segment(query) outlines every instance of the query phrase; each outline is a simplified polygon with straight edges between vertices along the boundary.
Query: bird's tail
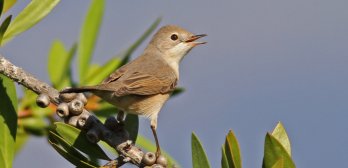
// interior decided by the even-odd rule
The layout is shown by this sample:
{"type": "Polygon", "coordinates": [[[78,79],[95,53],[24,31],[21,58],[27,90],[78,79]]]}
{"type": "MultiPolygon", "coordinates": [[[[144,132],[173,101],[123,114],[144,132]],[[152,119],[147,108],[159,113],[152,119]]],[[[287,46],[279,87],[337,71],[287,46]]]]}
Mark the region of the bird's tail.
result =
{"type": "Polygon", "coordinates": [[[95,86],[84,86],[84,87],[68,88],[61,91],[59,92],[62,93],[76,93],[89,92],[95,90],[96,90],[95,86]]]}

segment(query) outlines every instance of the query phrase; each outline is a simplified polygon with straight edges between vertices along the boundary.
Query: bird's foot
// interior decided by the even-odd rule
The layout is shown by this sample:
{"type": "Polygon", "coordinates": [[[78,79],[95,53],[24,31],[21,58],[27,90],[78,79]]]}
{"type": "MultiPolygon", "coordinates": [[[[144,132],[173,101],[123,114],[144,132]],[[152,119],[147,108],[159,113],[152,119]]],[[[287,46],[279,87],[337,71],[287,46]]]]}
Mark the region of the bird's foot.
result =
{"type": "Polygon", "coordinates": [[[155,153],[156,159],[161,155],[161,151],[158,147],[155,153]]]}

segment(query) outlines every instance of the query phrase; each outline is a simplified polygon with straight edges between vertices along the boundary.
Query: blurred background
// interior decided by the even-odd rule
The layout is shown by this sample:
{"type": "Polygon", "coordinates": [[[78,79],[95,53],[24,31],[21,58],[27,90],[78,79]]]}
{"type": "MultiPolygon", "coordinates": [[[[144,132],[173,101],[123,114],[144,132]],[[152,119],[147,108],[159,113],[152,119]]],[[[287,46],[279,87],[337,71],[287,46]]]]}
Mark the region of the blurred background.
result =
{"type": "MultiPolygon", "coordinates": [[[[93,59],[97,63],[103,63],[133,43],[157,17],[162,16],[161,26],[168,24],[178,25],[196,33],[207,33],[205,40],[209,43],[196,48],[182,61],[179,85],[187,89],[184,93],[170,100],[162,110],[159,116],[158,131],[161,146],[168,152],[184,167],[191,167],[191,132],[195,132],[201,140],[205,148],[212,167],[220,167],[221,148],[227,131],[232,129],[239,140],[244,167],[261,167],[265,134],[281,121],[287,130],[292,144],[293,158],[298,167],[348,167],[348,144],[347,124],[348,116],[348,50],[348,0],[294,0],[290,1],[278,0],[239,0],[229,1],[225,0],[167,1],[115,1],[107,0],[103,22],[93,59]]],[[[81,26],[90,3],[84,0],[63,1],[41,22],[33,28],[17,37],[1,49],[1,53],[14,64],[21,67],[44,81],[48,82],[47,65],[47,56],[53,39],[61,39],[68,47],[78,40],[81,26]]],[[[45,138],[31,137],[28,143],[15,159],[14,167],[48,167],[56,168],[73,166],[64,159],[48,144],[45,138]]],[[[139,133],[153,140],[148,121],[142,118],[139,133]]],[[[31,1],[24,0],[19,2],[8,12],[15,15],[31,1]]],[[[141,53],[149,39],[133,54],[133,58],[141,53]]]]}

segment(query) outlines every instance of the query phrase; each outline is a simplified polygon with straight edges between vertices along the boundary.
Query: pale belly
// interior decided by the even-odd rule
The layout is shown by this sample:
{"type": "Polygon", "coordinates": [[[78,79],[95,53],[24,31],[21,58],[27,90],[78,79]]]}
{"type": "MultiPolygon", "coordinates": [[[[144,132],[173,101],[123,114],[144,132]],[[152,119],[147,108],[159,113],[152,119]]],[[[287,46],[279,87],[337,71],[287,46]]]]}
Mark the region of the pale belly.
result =
{"type": "Polygon", "coordinates": [[[170,95],[171,94],[160,94],[147,96],[135,95],[131,95],[119,97],[115,96],[110,92],[106,93],[105,91],[98,91],[93,93],[95,94],[103,99],[108,102],[114,105],[118,108],[130,114],[143,115],[150,118],[154,115],[158,116],[157,115],[166,101],[167,101],[170,95]]]}

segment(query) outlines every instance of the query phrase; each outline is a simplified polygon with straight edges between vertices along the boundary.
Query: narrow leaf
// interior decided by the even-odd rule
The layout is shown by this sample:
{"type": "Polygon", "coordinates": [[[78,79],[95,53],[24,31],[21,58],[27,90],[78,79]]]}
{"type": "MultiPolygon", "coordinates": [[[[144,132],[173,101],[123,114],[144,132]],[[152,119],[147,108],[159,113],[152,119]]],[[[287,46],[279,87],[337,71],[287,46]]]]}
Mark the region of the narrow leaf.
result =
{"type": "Polygon", "coordinates": [[[230,168],[229,165],[226,154],[225,148],[223,145],[221,151],[222,151],[221,166],[223,168],[230,168]]]}
{"type": "Polygon", "coordinates": [[[75,85],[72,78],[72,66],[71,68],[72,59],[74,56],[77,50],[77,44],[74,44],[70,49],[68,53],[68,57],[69,59],[64,66],[66,66],[65,72],[62,74],[62,78],[61,81],[57,87],[57,89],[62,89],[68,86],[70,86],[74,87],[75,85]]]}
{"type": "Polygon", "coordinates": [[[176,89],[172,92],[171,97],[174,97],[184,92],[185,90],[185,89],[181,87],[176,87],[178,88],[174,88],[176,89]]]}
{"type": "Polygon", "coordinates": [[[68,142],[73,146],[86,154],[95,158],[107,160],[111,160],[97,144],[92,143],[87,140],[86,135],[85,133],[74,127],[64,123],[56,122],[55,124],[56,128],[55,131],[68,142]]]}
{"type": "Polygon", "coordinates": [[[10,40],[17,35],[27,30],[43,19],[43,18],[49,14],[54,7],[58,4],[60,0],[32,0],[18,15],[9,26],[7,31],[6,32],[3,39],[2,45],[9,41],[10,40]]]}
{"type": "Polygon", "coordinates": [[[47,134],[47,126],[48,126],[46,121],[44,117],[29,117],[21,119],[21,124],[25,130],[27,132],[38,136],[47,134]]]}
{"type": "Polygon", "coordinates": [[[96,168],[96,166],[91,165],[83,161],[78,159],[78,158],[73,155],[72,155],[58,145],[49,140],[49,142],[54,149],[62,156],[71,163],[78,167],[91,168],[96,168]]]}
{"type": "Polygon", "coordinates": [[[242,166],[241,156],[239,146],[237,139],[232,131],[230,130],[227,135],[226,137],[225,144],[225,150],[228,162],[230,167],[233,168],[241,168],[242,166]]]}
{"type": "Polygon", "coordinates": [[[125,64],[129,61],[131,55],[137,47],[139,47],[148,36],[156,29],[159,24],[161,20],[161,18],[157,18],[151,25],[142,35],[139,39],[138,39],[125,51],[122,54],[118,55],[119,57],[123,58],[121,64],[120,64],[121,66],[125,64]]]}
{"type": "Polygon", "coordinates": [[[192,156],[192,160],[193,168],[210,168],[210,165],[207,156],[201,143],[197,136],[193,133],[192,134],[191,138],[192,156]]]}
{"type": "Polygon", "coordinates": [[[283,125],[280,121],[275,128],[272,133],[272,136],[276,138],[283,146],[291,157],[291,146],[289,138],[283,125]]]}
{"type": "Polygon", "coordinates": [[[4,4],[3,9],[1,13],[5,13],[18,1],[16,0],[4,0],[4,4]]]}
{"type": "MultiPolygon", "coordinates": [[[[30,107],[35,105],[36,107],[36,105],[35,101],[36,103],[37,94],[30,90],[24,87],[22,87],[22,89],[24,93],[23,97],[21,99],[21,107],[25,108],[26,107],[27,107],[31,106],[30,107]]],[[[22,110],[24,109],[19,109],[22,110]]]]}
{"type": "Polygon", "coordinates": [[[51,48],[48,57],[48,72],[50,80],[55,87],[56,87],[59,82],[61,79],[64,69],[66,69],[66,67],[64,67],[64,63],[68,61],[68,55],[63,43],[59,40],[54,40],[51,46],[51,48]]]}
{"type": "Polygon", "coordinates": [[[85,79],[87,80],[83,83],[86,85],[94,85],[98,84],[106,78],[113,72],[118,68],[128,62],[131,55],[137,47],[139,47],[141,43],[143,43],[146,38],[153,32],[158,25],[161,19],[159,17],[145,32],[141,37],[137,40],[125,51],[115,57],[114,57],[109,60],[103,65],[93,70],[94,71],[90,70],[89,69],[87,77],[85,79]],[[119,59],[121,56],[122,60],[119,59]]]}
{"type": "Polygon", "coordinates": [[[0,44],[1,44],[3,37],[11,21],[12,15],[9,15],[3,22],[0,27],[0,44]]]}
{"type": "Polygon", "coordinates": [[[105,65],[100,66],[94,70],[90,72],[86,80],[86,85],[95,85],[100,83],[105,79],[113,72],[118,68],[121,62],[122,61],[118,58],[113,58],[109,60],[104,64],[105,65]]]}
{"type": "Polygon", "coordinates": [[[4,155],[3,154],[3,153],[0,149],[0,166],[4,168],[10,167],[7,165],[7,161],[4,155]]]}
{"type": "Polygon", "coordinates": [[[281,158],[271,167],[274,168],[285,168],[284,165],[284,160],[285,159],[281,158]]]}
{"type": "Polygon", "coordinates": [[[294,168],[296,167],[290,156],[286,150],[280,142],[274,137],[269,133],[267,133],[265,139],[264,155],[263,164],[263,168],[272,168],[273,165],[280,159],[284,159],[284,167],[289,168],[294,168]]]}
{"type": "Polygon", "coordinates": [[[87,77],[93,77],[95,77],[91,75],[93,74],[94,76],[98,70],[102,68],[101,66],[103,66],[95,63],[91,63],[89,66],[88,71],[87,75],[86,73],[87,78],[87,82],[91,80],[87,77]]]}
{"type": "MultiPolygon", "coordinates": [[[[87,158],[84,156],[78,151],[69,143],[60,136],[52,131],[49,131],[49,135],[48,137],[49,141],[54,142],[58,145],[58,144],[66,151],[70,154],[74,156],[80,160],[87,162],[89,162],[87,158]]],[[[98,166],[97,164],[91,163],[93,165],[98,166]]]]}
{"type": "Polygon", "coordinates": [[[61,90],[64,84],[63,82],[67,82],[67,79],[69,79],[69,70],[71,63],[73,57],[76,50],[76,45],[73,45],[73,46],[68,53],[68,50],[67,52],[63,44],[60,40],[55,40],[52,45],[49,55],[48,60],[48,70],[49,76],[51,81],[54,86],[55,87],[61,90]]]}
{"type": "Polygon", "coordinates": [[[0,0],[0,17],[2,13],[3,12],[4,4],[4,0],[0,0]]]}
{"type": "Polygon", "coordinates": [[[116,149],[110,146],[110,145],[103,141],[99,141],[98,144],[103,147],[103,149],[108,151],[109,153],[110,154],[116,156],[118,156],[118,154],[116,150],[114,150],[116,149]]]}
{"type": "Polygon", "coordinates": [[[23,127],[19,127],[17,130],[15,145],[14,147],[15,155],[18,154],[19,150],[20,151],[27,141],[29,137],[28,133],[26,133],[23,127]]]}
{"type": "Polygon", "coordinates": [[[78,66],[79,72],[80,84],[84,85],[85,84],[89,66],[91,59],[95,46],[96,41],[103,16],[105,0],[93,0],[90,6],[89,10],[87,14],[81,31],[78,49],[78,66]]]}
{"type": "Polygon", "coordinates": [[[1,132],[0,141],[0,151],[1,155],[0,162],[3,162],[2,164],[3,168],[12,168],[12,163],[14,156],[14,149],[16,136],[17,124],[17,112],[16,114],[18,104],[15,86],[12,80],[0,74],[0,99],[1,97],[0,106],[0,134],[1,132]],[[2,157],[2,161],[1,160],[2,157]]]}

